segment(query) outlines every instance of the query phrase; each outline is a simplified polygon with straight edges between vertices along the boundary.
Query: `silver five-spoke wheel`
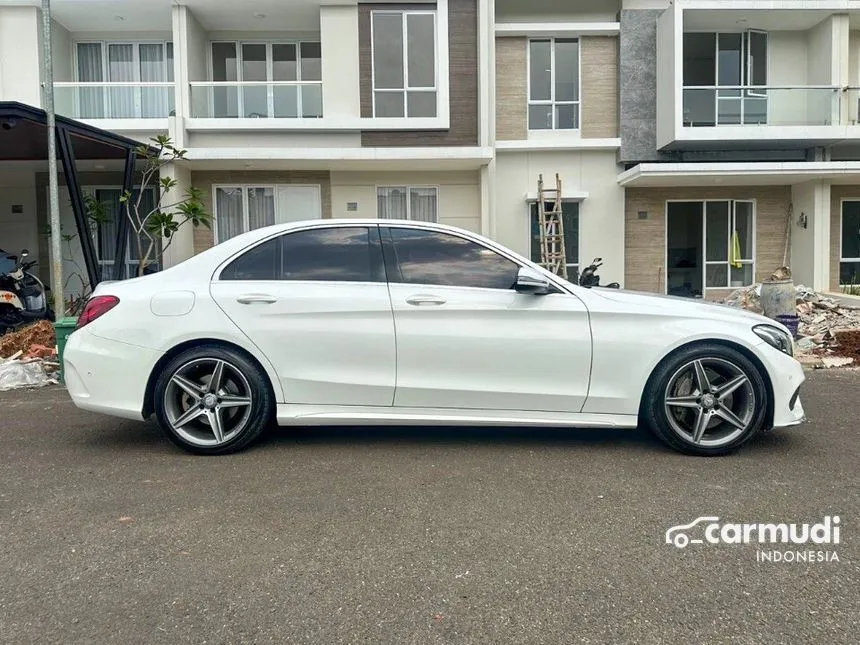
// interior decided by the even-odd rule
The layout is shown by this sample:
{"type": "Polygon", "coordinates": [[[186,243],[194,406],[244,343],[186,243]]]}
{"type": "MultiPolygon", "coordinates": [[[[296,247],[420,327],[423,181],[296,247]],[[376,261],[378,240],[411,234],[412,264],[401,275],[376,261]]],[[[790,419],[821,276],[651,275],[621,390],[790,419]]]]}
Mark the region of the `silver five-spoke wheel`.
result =
{"type": "Polygon", "coordinates": [[[253,397],[252,389],[247,378],[237,366],[226,360],[218,358],[197,358],[182,365],[171,374],[163,395],[163,403],[166,419],[173,431],[192,446],[215,447],[228,444],[245,429],[251,416],[253,397]]]}
{"type": "Polygon", "coordinates": [[[698,446],[716,448],[729,445],[748,431],[755,418],[756,402],[755,389],[749,377],[741,367],[726,359],[715,357],[702,357],[686,362],[672,374],[665,389],[664,402],[667,419],[673,431],[682,439],[698,446]]]}

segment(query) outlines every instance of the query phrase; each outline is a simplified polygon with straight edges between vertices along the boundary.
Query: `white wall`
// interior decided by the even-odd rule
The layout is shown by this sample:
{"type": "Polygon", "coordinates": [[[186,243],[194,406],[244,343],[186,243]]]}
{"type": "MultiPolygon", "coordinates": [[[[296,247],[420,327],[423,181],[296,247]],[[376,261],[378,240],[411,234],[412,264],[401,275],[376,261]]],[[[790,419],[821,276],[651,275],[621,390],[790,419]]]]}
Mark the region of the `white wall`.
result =
{"type": "Polygon", "coordinates": [[[17,253],[25,248],[29,250],[31,259],[39,260],[39,234],[37,221],[35,175],[33,171],[17,171],[3,170],[0,174],[0,247],[10,253],[17,253]],[[13,205],[22,207],[22,213],[13,213],[13,205]]]}
{"type": "MultiPolygon", "coordinates": [[[[163,266],[167,268],[178,264],[194,255],[193,234],[194,229],[192,223],[186,223],[179,228],[166,248],[163,257],[163,266]]],[[[176,181],[177,185],[168,192],[163,203],[167,204],[177,202],[184,199],[187,191],[192,185],[191,172],[187,164],[172,162],[163,167],[160,174],[161,178],[170,178],[176,181]]],[[[175,216],[178,222],[180,217],[178,214],[175,216]]]]}
{"type": "Polygon", "coordinates": [[[358,11],[356,6],[320,6],[320,21],[322,52],[323,111],[325,117],[360,117],[359,61],[358,56],[358,11]]]}
{"type": "MultiPolygon", "coordinates": [[[[848,85],[855,87],[860,87],[860,31],[855,31],[851,30],[849,36],[849,50],[848,54],[849,58],[849,74],[848,85]]],[[[848,93],[848,115],[849,123],[856,123],[860,118],[858,114],[858,100],[860,100],[860,94],[856,90],[848,93]]]]}
{"type": "Polygon", "coordinates": [[[530,253],[529,206],[525,195],[536,195],[539,174],[543,174],[545,182],[554,182],[555,173],[561,174],[563,196],[586,191],[589,195],[580,203],[580,262],[588,262],[595,257],[603,257],[605,262],[600,271],[601,283],[616,281],[624,283],[624,190],[617,185],[617,175],[620,170],[614,151],[566,152],[501,152],[496,161],[495,240],[528,258],[530,253]]]}
{"type": "Polygon", "coordinates": [[[656,75],[657,95],[657,112],[656,135],[658,149],[674,141],[676,131],[681,125],[682,76],[683,62],[681,58],[683,38],[681,31],[681,12],[675,7],[669,7],[657,20],[657,71],[656,75]]]}
{"type": "MultiPolygon", "coordinates": [[[[782,85],[799,86],[808,85],[808,40],[807,33],[802,31],[787,31],[785,32],[769,32],[768,37],[768,85],[778,86],[782,85]]],[[[777,125],[788,125],[803,124],[807,122],[807,102],[809,93],[804,91],[772,91],[768,104],[768,122],[777,125]]]]}
{"type": "Polygon", "coordinates": [[[817,201],[817,192],[820,192],[820,181],[812,181],[792,186],[792,198],[793,212],[791,228],[791,250],[790,265],[795,283],[801,283],[811,287],[814,281],[814,219],[822,215],[816,212],[817,201]],[[797,225],[800,214],[805,214],[808,223],[805,229],[797,225]]]}
{"type": "MultiPolygon", "coordinates": [[[[836,16],[830,16],[808,31],[807,79],[809,84],[818,85],[828,85],[840,83],[838,72],[840,53],[838,48],[836,16]]],[[[824,93],[808,92],[807,108],[809,119],[818,122],[831,113],[832,98],[824,93]]]]}
{"type": "Polygon", "coordinates": [[[332,171],[331,176],[332,214],[333,218],[377,218],[377,186],[438,186],[438,223],[456,226],[480,233],[481,218],[479,172],[346,172],[332,171]],[[347,202],[358,202],[358,211],[347,211],[347,202]]]}
{"type": "Polygon", "coordinates": [[[38,10],[34,7],[0,7],[0,101],[16,101],[37,106],[41,106],[40,76],[39,72],[40,50],[40,22],[38,10]]]}

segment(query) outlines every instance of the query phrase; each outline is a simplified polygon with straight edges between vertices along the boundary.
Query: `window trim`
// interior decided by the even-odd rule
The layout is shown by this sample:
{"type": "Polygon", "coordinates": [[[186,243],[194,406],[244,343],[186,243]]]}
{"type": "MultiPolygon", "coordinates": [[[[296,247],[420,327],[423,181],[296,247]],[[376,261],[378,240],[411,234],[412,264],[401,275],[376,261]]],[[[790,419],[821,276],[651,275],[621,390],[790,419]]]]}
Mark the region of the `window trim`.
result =
{"type": "Polygon", "coordinates": [[[375,184],[376,194],[376,218],[385,221],[394,221],[387,218],[381,218],[379,211],[379,189],[404,189],[407,193],[407,198],[406,205],[407,209],[406,218],[407,221],[416,221],[435,224],[439,224],[439,213],[440,185],[406,184],[389,184],[385,185],[375,184]],[[409,199],[412,189],[433,189],[436,194],[436,210],[433,222],[425,222],[422,220],[413,220],[411,216],[411,200],[409,199]]]}
{"type": "Polygon", "coordinates": [[[843,251],[843,228],[844,206],[846,202],[860,203],[860,197],[856,198],[841,198],[840,201],[839,224],[839,256],[837,266],[837,283],[840,288],[851,286],[847,284],[843,284],[841,280],[842,271],[841,266],[843,262],[860,262],[860,257],[856,258],[845,258],[843,251]]]}
{"type": "MultiPolygon", "coordinates": [[[[581,233],[582,227],[582,201],[577,199],[569,198],[562,198],[562,203],[573,203],[577,204],[578,210],[577,214],[578,218],[577,223],[578,227],[577,234],[577,249],[578,263],[566,263],[569,277],[571,275],[570,270],[572,266],[576,271],[579,276],[579,269],[582,263],[582,237],[581,233]]],[[[526,213],[527,215],[527,242],[529,251],[527,255],[532,262],[540,266],[540,262],[531,259],[531,233],[532,217],[531,210],[532,206],[538,204],[538,199],[527,199],[526,213]]]]}
{"type": "Polygon", "coordinates": [[[702,243],[700,259],[702,263],[701,271],[703,296],[710,290],[731,290],[746,287],[731,287],[731,269],[727,270],[727,286],[711,287],[707,286],[707,265],[724,265],[730,267],[732,233],[735,223],[735,210],[733,205],[738,202],[748,203],[752,204],[752,260],[741,260],[742,264],[752,266],[753,279],[751,284],[755,284],[758,248],[757,243],[758,202],[757,198],[730,198],[720,199],[711,198],[707,199],[666,199],[664,207],[664,246],[662,258],[663,270],[663,293],[668,294],[668,243],[668,219],[669,203],[697,203],[702,204],[702,243]],[[706,204],[710,202],[729,203],[728,255],[726,261],[707,261],[707,209],[706,204]]]}
{"type": "Polygon", "coordinates": [[[527,85],[526,90],[526,130],[529,134],[549,132],[579,133],[582,129],[582,39],[578,37],[569,38],[555,37],[530,37],[527,39],[526,72],[527,85]],[[577,91],[578,101],[555,101],[556,89],[555,85],[556,63],[556,44],[557,40],[577,42],[577,91]],[[531,46],[531,42],[550,42],[550,82],[551,98],[547,100],[531,100],[531,46]],[[534,106],[550,106],[553,125],[549,128],[531,129],[529,121],[529,107],[534,106]],[[557,128],[556,106],[574,105],[576,110],[576,128],[557,128]]]}
{"type": "Polygon", "coordinates": [[[439,57],[440,43],[438,8],[433,10],[417,10],[405,9],[397,10],[379,9],[370,11],[370,45],[371,67],[371,113],[373,118],[388,119],[437,119],[440,115],[440,95],[439,91],[441,62],[439,57]],[[374,19],[375,15],[402,15],[402,24],[403,88],[387,88],[377,89],[375,74],[375,46],[374,19]],[[434,85],[430,87],[417,86],[410,88],[408,68],[409,64],[408,51],[408,15],[429,15],[433,16],[434,72],[434,85]],[[409,117],[408,112],[408,94],[411,91],[427,93],[433,92],[436,97],[436,114],[431,117],[409,117]],[[376,114],[376,96],[378,92],[385,93],[403,93],[403,116],[395,117],[381,117],[376,114]]]}

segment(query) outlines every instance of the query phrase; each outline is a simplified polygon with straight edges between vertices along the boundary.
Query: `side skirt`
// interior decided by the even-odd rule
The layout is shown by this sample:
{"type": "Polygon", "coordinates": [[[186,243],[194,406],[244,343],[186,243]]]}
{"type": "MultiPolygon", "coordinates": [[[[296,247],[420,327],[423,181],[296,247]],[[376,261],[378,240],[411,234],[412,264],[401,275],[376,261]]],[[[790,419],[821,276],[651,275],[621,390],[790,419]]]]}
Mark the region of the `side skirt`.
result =
{"type": "Polygon", "coordinates": [[[279,404],[277,408],[277,421],[279,425],[428,425],[539,426],[633,428],[637,426],[638,419],[636,415],[627,415],[525,411],[466,410],[438,408],[413,408],[279,404]]]}

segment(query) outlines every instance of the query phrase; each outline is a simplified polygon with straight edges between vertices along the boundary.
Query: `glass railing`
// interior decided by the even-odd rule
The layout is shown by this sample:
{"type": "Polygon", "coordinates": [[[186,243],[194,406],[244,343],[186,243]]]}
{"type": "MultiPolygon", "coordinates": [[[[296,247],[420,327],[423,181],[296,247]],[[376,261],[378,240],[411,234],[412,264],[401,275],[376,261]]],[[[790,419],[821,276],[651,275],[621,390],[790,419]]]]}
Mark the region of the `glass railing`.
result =
{"type": "Polygon", "coordinates": [[[195,118],[271,118],[286,119],[309,118],[315,119],[323,117],[322,92],[322,83],[318,81],[285,81],[265,83],[245,82],[191,82],[191,116],[195,118]]]}
{"type": "Polygon", "coordinates": [[[683,88],[683,126],[689,127],[742,126],[819,126],[838,125],[842,122],[841,111],[843,88],[834,86],[699,86],[683,88]]]}
{"type": "Polygon", "coordinates": [[[59,82],[54,84],[54,95],[55,109],[58,114],[77,119],[160,119],[175,114],[175,84],[171,82],[111,83],[97,83],[85,82],[75,83],[59,82]]]}

